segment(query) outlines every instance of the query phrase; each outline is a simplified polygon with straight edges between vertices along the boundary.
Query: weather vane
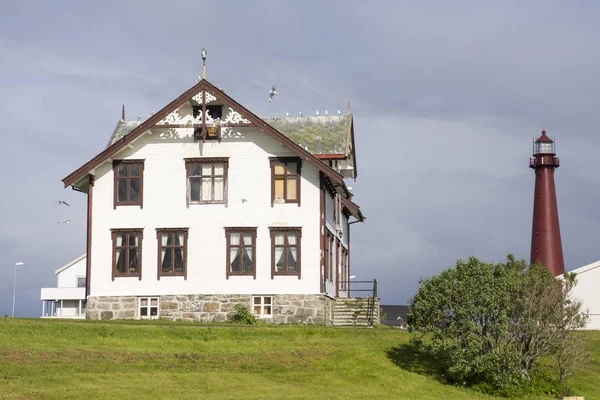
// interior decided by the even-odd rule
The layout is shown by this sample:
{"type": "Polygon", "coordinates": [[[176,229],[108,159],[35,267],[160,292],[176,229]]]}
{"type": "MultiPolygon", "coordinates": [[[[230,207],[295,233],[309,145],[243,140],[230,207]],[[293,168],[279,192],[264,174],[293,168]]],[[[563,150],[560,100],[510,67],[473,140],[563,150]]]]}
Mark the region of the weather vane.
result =
{"type": "Polygon", "coordinates": [[[201,51],[201,55],[203,62],[203,68],[202,75],[202,79],[206,79],[206,64],[207,52],[205,48],[203,47],[201,51]]]}

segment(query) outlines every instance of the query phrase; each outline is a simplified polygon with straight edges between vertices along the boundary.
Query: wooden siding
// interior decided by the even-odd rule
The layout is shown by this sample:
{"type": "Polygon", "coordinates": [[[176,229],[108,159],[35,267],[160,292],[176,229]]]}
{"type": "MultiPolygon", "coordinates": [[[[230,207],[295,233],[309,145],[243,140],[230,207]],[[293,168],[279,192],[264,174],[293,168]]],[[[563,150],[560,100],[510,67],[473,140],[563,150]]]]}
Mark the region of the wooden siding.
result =
{"type": "Polygon", "coordinates": [[[315,294],[320,292],[319,271],[320,252],[319,233],[319,171],[309,163],[303,163],[301,187],[302,204],[271,204],[271,174],[269,157],[295,155],[276,140],[254,128],[238,128],[233,135],[224,137],[221,143],[208,141],[204,144],[193,142],[191,128],[163,130],[155,129],[152,135],[145,135],[134,143],[132,148],[126,148],[112,159],[144,159],[144,195],[143,206],[119,206],[113,210],[113,182],[112,162],[105,162],[96,169],[93,206],[91,291],[94,296],[157,295],[202,293],[209,294],[243,293],[260,294],[315,294]],[[229,157],[228,184],[228,204],[186,205],[186,172],[184,159],[194,157],[229,157]],[[302,226],[302,276],[277,276],[271,279],[271,245],[269,226],[302,226]],[[144,227],[142,253],[142,278],[117,278],[111,281],[112,255],[111,228],[137,228],[144,227]],[[257,227],[256,252],[257,271],[255,280],[252,276],[232,276],[226,280],[226,243],[224,226],[257,227]],[[157,245],[155,229],[170,227],[189,227],[187,258],[187,278],[173,276],[157,278],[157,245]]]}

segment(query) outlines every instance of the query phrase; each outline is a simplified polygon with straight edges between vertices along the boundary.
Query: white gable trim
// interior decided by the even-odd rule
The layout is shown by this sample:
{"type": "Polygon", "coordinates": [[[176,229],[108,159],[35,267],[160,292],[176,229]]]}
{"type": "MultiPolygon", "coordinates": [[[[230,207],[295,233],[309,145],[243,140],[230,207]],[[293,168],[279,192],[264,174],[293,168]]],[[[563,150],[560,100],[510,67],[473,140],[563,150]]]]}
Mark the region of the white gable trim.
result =
{"type": "Polygon", "coordinates": [[[67,269],[72,266],[86,257],[87,253],[84,253],[84,254],[71,261],[65,265],[55,271],[55,274],[57,274],[67,269]]]}
{"type": "Polygon", "coordinates": [[[600,260],[594,262],[578,268],[570,271],[566,271],[569,273],[575,273],[579,275],[580,274],[590,271],[599,267],[600,267],[600,260]]]}

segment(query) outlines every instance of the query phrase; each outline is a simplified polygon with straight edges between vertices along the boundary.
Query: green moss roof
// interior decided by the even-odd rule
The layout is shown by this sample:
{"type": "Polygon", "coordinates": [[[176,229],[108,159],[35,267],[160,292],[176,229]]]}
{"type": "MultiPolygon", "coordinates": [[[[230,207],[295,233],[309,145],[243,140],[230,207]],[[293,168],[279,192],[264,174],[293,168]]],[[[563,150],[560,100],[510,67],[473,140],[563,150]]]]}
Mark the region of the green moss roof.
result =
{"type": "Polygon", "coordinates": [[[264,121],[309,152],[313,154],[342,154],[346,155],[349,151],[351,138],[351,115],[337,115],[333,116],[288,117],[276,118],[265,118],[264,121]]]}
{"type": "MultiPolygon", "coordinates": [[[[306,150],[313,154],[342,154],[347,155],[349,151],[351,142],[351,129],[352,115],[335,115],[330,116],[291,117],[271,118],[265,118],[264,121],[306,150]]],[[[109,146],[125,136],[142,123],[144,121],[136,120],[129,121],[120,120],[114,130],[108,145],[109,146]]]]}

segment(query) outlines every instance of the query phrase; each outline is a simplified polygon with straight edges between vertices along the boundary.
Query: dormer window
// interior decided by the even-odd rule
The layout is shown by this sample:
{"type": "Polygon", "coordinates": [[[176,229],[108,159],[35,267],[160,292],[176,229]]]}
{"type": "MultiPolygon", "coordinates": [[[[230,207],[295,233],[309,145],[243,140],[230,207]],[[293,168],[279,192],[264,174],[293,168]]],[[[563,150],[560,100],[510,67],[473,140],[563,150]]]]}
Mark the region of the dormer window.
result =
{"type": "Polygon", "coordinates": [[[301,167],[301,159],[297,157],[280,157],[270,159],[271,164],[272,186],[272,204],[287,203],[297,203],[300,207],[300,189],[301,167]]]}

